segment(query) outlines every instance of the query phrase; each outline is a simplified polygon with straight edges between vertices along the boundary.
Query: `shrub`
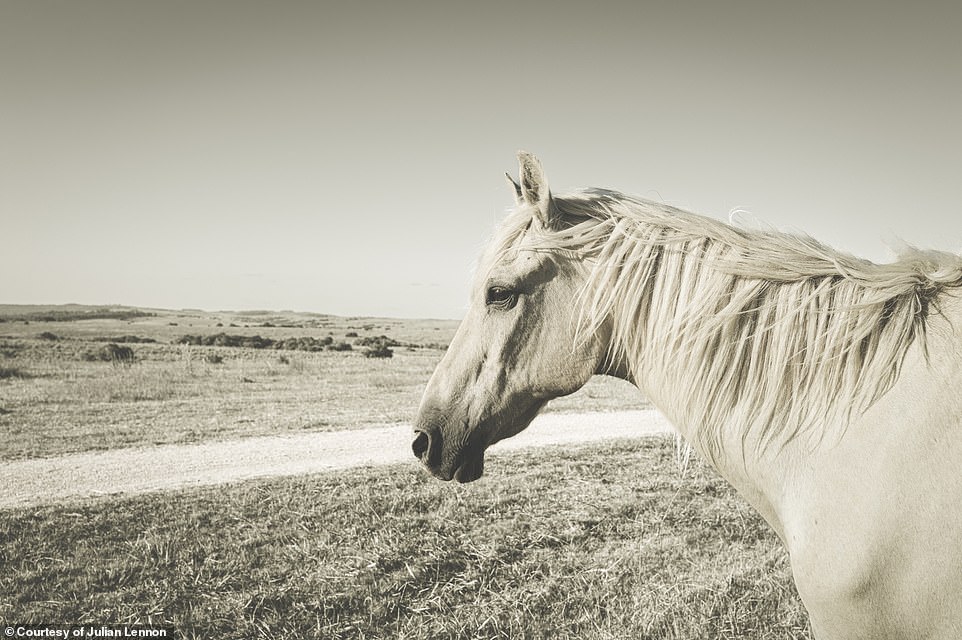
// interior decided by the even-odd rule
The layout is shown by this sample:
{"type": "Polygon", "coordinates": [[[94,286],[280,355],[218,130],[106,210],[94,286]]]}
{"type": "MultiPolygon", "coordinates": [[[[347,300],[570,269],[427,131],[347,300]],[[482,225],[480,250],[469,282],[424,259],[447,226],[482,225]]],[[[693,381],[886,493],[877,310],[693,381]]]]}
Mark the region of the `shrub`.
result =
{"type": "Polygon", "coordinates": [[[60,339],[57,335],[51,332],[46,331],[39,334],[38,337],[41,340],[56,341],[60,339]]]}
{"type": "Polygon", "coordinates": [[[0,367],[0,380],[7,379],[11,379],[15,378],[22,379],[29,377],[26,373],[21,370],[17,368],[9,367],[0,367]]]}
{"type": "Polygon", "coordinates": [[[312,352],[323,351],[325,347],[333,341],[331,340],[321,340],[311,337],[301,337],[299,338],[290,338],[276,342],[274,345],[274,349],[294,350],[312,352]]]}
{"type": "Polygon", "coordinates": [[[350,338],[357,338],[359,333],[352,331],[345,334],[345,337],[350,338]]]}
{"type": "Polygon", "coordinates": [[[327,350],[334,351],[352,351],[352,345],[348,343],[344,342],[333,344],[326,346],[327,350]]]}
{"type": "Polygon", "coordinates": [[[403,346],[401,343],[385,335],[381,335],[377,336],[370,336],[357,339],[354,344],[358,346],[375,348],[375,349],[387,347],[396,347],[403,346]]]}
{"type": "Polygon", "coordinates": [[[389,358],[393,357],[393,351],[388,347],[384,345],[365,349],[364,356],[370,358],[389,358]]]}
{"type": "Polygon", "coordinates": [[[221,364],[225,361],[222,355],[215,353],[211,353],[206,355],[205,359],[207,363],[216,365],[221,364]]]}
{"type": "Polygon", "coordinates": [[[249,336],[221,333],[210,335],[184,335],[175,341],[176,344],[184,344],[195,346],[241,347],[255,349],[267,349],[318,352],[326,349],[331,350],[350,350],[350,345],[333,349],[333,338],[325,337],[320,339],[312,337],[289,338],[278,340],[257,336],[249,336]]]}
{"type": "Polygon", "coordinates": [[[7,358],[13,358],[17,356],[21,351],[21,347],[5,343],[5,344],[0,345],[0,357],[7,358]]]}
{"type": "Polygon", "coordinates": [[[129,347],[125,346],[121,346],[115,343],[108,343],[102,347],[99,353],[99,359],[116,365],[129,366],[134,362],[134,351],[129,347]]]}

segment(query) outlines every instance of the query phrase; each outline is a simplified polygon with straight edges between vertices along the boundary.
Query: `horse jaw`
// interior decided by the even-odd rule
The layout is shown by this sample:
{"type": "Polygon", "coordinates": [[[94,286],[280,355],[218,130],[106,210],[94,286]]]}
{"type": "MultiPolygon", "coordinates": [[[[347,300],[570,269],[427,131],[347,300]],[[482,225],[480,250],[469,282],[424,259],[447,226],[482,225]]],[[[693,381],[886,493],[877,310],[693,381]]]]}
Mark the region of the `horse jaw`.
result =
{"type": "Polygon", "coordinates": [[[544,400],[528,399],[513,411],[509,410],[482,419],[458,418],[450,408],[443,409],[429,401],[424,402],[415,421],[416,438],[412,446],[413,451],[430,473],[441,480],[447,481],[452,479],[464,483],[476,480],[483,474],[485,452],[492,444],[515,435],[527,428],[545,404],[544,400]]]}

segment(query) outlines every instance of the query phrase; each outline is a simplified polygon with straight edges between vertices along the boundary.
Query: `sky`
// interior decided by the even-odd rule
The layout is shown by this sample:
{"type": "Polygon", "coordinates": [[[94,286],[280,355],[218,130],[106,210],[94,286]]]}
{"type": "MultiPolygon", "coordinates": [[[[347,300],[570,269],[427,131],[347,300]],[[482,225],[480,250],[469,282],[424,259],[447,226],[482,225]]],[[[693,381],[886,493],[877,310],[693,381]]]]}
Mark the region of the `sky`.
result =
{"type": "Polygon", "coordinates": [[[0,287],[0,304],[119,304],[167,308],[298,310],[345,315],[458,318],[465,312],[476,257],[513,201],[502,174],[517,171],[517,149],[538,155],[555,193],[586,186],[609,187],[726,220],[731,210],[775,228],[806,232],[840,249],[879,261],[889,260],[893,240],[962,252],[962,38],[962,4],[858,2],[462,2],[457,0],[320,2],[0,0],[0,287]]]}

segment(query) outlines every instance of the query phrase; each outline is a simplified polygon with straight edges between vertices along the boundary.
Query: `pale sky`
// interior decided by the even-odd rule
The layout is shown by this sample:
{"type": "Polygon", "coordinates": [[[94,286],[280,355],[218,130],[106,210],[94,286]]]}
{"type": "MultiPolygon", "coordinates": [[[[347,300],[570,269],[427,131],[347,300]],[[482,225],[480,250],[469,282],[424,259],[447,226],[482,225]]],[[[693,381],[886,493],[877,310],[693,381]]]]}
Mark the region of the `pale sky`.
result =
{"type": "Polygon", "coordinates": [[[516,149],[537,153],[556,192],[584,186],[610,187],[724,219],[736,207],[779,229],[802,230],[834,246],[878,261],[889,258],[885,243],[897,237],[922,246],[962,251],[962,7],[959,3],[603,2],[320,2],[0,0],[0,303],[123,304],[171,308],[300,310],[339,314],[458,318],[464,313],[474,259],[512,200],[501,174],[516,171],[516,149]]]}

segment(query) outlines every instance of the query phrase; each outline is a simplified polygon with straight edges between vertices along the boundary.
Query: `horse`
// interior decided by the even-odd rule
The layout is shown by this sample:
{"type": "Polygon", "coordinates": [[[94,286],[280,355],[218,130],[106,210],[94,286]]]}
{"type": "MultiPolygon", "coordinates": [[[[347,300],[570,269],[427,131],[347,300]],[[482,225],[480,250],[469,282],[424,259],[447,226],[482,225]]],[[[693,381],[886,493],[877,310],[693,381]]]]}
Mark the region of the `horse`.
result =
{"type": "Polygon", "coordinates": [[[414,425],[413,453],[433,475],[443,480],[475,481],[483,474],[485,448],[526,428],[549,400],[574,392],[598,373],[633,382],[667,418],[681,437],[753,506],[775,531],[789,554],[795,584],[817,639],[944,640],[962,638],[962,256],[908,247],[893,263],[878,264],[833,249],[809,237],[766,229],[745,229],[655,202],[596,187],[555,196],[549,188],[540,161],[519,151],[519,181],[508,176],[516,203],[480,259],[467,313],[425,389],[414,425]]]}

